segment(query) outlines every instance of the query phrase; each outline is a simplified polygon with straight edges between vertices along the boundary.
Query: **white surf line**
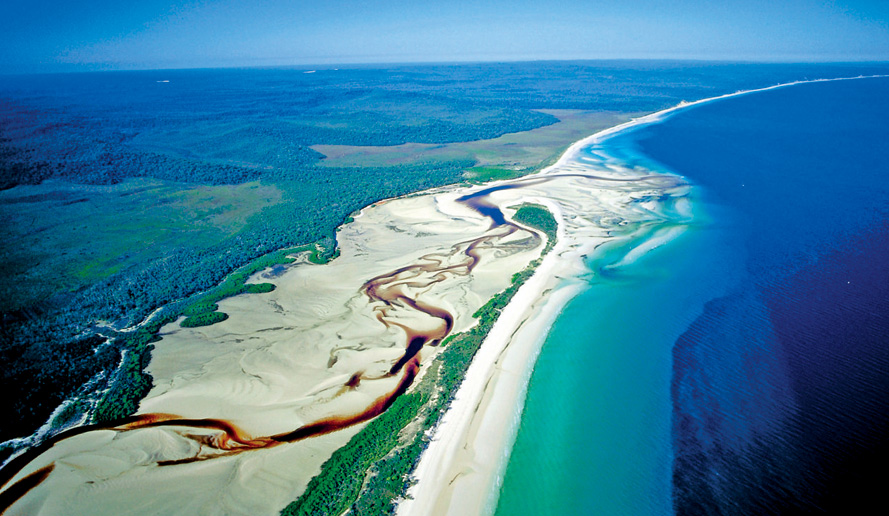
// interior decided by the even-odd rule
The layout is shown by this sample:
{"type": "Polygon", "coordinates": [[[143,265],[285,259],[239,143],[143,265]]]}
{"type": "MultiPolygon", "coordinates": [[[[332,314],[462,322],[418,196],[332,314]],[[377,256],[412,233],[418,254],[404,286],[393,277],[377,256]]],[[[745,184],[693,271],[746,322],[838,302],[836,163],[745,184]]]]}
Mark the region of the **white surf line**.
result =
{"type": "Polygon", "coordinates": [[[576,159],[582,149],[588,146],[599,143],[612,136],[637,127],[661,121],[681,110],[724,99],[803,84],[852,80],[880,78],[889,78],[889,75],[875,75],[833,78],[822,78],[789,82],[761,88],[740,91],[690,102],[682,101],[675,106],[643,116],[598,132],[574,143],[563,154],[557,162],[541,171],[540,173],[547,173],[554,169],[564,166],[576,159]]]}
{"type": "MultiPolygon", "coordinates": [[[[447,413],[433,431],[433,436],[413,474],[417,482],[408,492],[409,499],[400,501],[395,512],[400,516],[407,516],[415,514],[431,514],[436,508],[438,495],[445,491],[440,484],[449,480],[442,477],[448,471],[439,464],[431,464],[430,458],[447,456],[440,448],[445,448],[452,453],[459,447],[461,438],[475,413],[484,395],[473,383],[464,381],[459,388],[447,413]]],[[[690,102],[683,101],[675,106],[603,130],[572,144],[555,163],[535,174],[529,176],[548,174],[569,166],[579,157],[581,150],[625,131],[661,121],[684,109],[724,99],[802,84],[876,78],[889,78],[888,74],[852,77],[828,78],[788,82],[767,87],[740,91],[690,102]]],[[[502,463],[491,471],[497,478],[489,483],[492,490],[482,502],[481,511],[491,513],[495,510],[503,475],[514,442],[507,442],[501,451],[502,463]]],[[[494,364],[481,364],[483,358],[493,362],[501,358],[499,353],[484,353],[488,340],[503,339],[502,335],[494,335],[493,327],[470,366],[475,369],[490,369],[494,364]]],[[[541,281],[550,267],[545,266],[558,254],[554,248],[528,282],[541,281]]],[[[519,407],[514,425],[518,425],[531,374],[524,377],[525,385],[520,386],[521,394],[516,400],[519,407]]],[[[552,316],[545,327],[536,328],[543,332],[538,337],[541,344],[556,318],[552,316]]],[[[516,309],[518,304],[528,304],[528,300],[514,298],[504,310],[516,309]]],[[[550,306],[564,307],[569,299],[551,300],[550,306]]],[[[532,353],[532,360],[536,361],[537,353],[532,353]]],[[[559,243],[564,243],[564,237],[560,235],[559,243]]],[[[521,317],[518,326],[526,321],[521,317]]],[[[482,391],[489,389],[486,384],[482,391]]],[[[668,232],[669,237],[676,235],[668,232]]]]}

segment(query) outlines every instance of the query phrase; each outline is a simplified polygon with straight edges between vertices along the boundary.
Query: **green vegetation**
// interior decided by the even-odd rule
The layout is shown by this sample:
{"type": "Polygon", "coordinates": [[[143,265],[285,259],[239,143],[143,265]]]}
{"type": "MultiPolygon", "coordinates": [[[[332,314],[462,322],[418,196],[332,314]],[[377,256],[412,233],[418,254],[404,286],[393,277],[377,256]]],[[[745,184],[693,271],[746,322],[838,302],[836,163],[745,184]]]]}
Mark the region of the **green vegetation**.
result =
{"type": "MultiPolygon", "coordinates": [[[[757,65],[651,62],[540,62],[492,64],[323,69],[307,76],[296,70],[166,70],[170,84],[158,84],[153,71],[4,77],[0,84],[0,333],[0,381],[5,386],[0,411],[8,415],[0,426],[0,440],[31,434],[64,400],[81,396],[84,387],[106,390],[104,371],[114,370],[122,356],[114,329],[132,326],[160,308],[174,306],[219,284],[236,269],[275,250],[334,238],[336,227],[352,213],[376,201],[447,184],[498,179],[535,170],[554,160],[565,146],[596,131],[679,102],[803,78],[885,73],[885,65],[757,65]]],[[[192,317],[217,311],[212,300],[184,315],[192,317]]]]}
{"type": "Polygon", "coordinates": [[[260,283],[256,284],[249,284],[245,285],[241,292],[242,293],[258,294],[259,293],[267,293],[272,291],[275,289],[275,285],[270,283],[260,283]]]}
{"type": "Polygon", "coordinates": [[[191,316],[188,317],[181,322],[181,326],[190,328],[197,327],[208,326],[225,320],[229,317],[226,313],[212,311],[214,312],[206,312],[191,316]]]}
{"type": "Polygon", "coordinates": [[[189,317],[198,316],[205,313],[215,312],[218,311],[218,304],[214,302],[195,301],[187,306],[182,312],[182,315],[189,317]]]}
{"type": "Polygon", "coordinates": [[[105,394],[100,400],[93,415],[94,422],[101,424],[109,423],[134,414],[141,400],[151,388],[152,377],[144,371],[150,359],[151,343],[161,339],[156,335],[163,325],[176,320],[183,314],[187,318],[180,323],[184,327],[208,326],[227,319],[228,315],[218,311],[218,302],[226,298],[245,293],[267,293],[275,289],[272,283],[245,284],[248,278],[259,271],[277,265],[293,263],[295,254],[308,253],[308,259],[313,263],[322,264],[338,256],[338,251],[317,243],[278,251],[266,255],[240,268],[230,275],[220,284],[206,292],[202,293],[183,307],[172,307],[143,327],[131,333],[120,334],[114,342],[122,350],[123,362],[105,394]]]}
{"type": "Polygon", "coordinates": [[[526,203],[518,207],[512,219],[520,224],[538,229],[544,232],[547,237],[547,242],[544,254],[548,252],[555,244],[558,225],[550,212],[544,206],[528,203],[526,203]]]}
{"type": "Polygon", "coordinates": [[[282,511],[282,516],[339,515],[347,511],[355,515],[394,514],[396,501],[404,496],[412,483],[410,476],[429,441],[431,433],[452,401],[473,358],[504,308],[541,262],[544,255],[554,246],[557,222],[543,206],[524,204],[517,210],[526,225],[539,229],[547,235],[547,243],[541,255],[513,277],[511,285],[491,299],[473,315],[478,323],[469,331],[448,336],[442,343],[443,350],[430,365],[422,381],[409,392],[399,397],[389,409],[374,419],[325,462],[319,474],[311,480],[304,494],[282,511]]]}
{"type": "Polygon", "coordinates": [[[138,408],[140,400],[147,394],[151,387],[151,376],[144,372],[150,358],[150,352],[153,348],[152,343],[159,340],[153,332],[144,329],[140,329],[121,338],[119,344],[123,354],[123,360],[121,366],[117,370],[106,394],[97,404],[93,417],[94,422],[101,424],[111,422],[132,415],[138,408]]]}
{"type": "Polygon", "coordinates": [[[402,429],[413,420],[420,409],[428,400],[428,393],[419,391],[400,396],[385,413],[374,419],[343,447],[336,451],[324,465],[321,473],[311,480],[304,495],[296,502],[287,507],[282,513],[286,515],[338,515],[348,509],[359,495],[365,479],[365,472],[375,463],[384,457],[399,444],[399,435],[402,429]]]}

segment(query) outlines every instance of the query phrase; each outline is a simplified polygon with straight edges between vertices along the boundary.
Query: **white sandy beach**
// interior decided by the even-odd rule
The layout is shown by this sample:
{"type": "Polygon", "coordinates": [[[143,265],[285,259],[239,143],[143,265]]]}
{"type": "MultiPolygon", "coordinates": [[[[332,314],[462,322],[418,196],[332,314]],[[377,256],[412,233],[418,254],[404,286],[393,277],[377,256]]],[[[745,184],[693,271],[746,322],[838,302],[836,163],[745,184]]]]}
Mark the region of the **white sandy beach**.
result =
{"type": "MultiPolygon", "coordinates": [[[[177,322],[163,328],[149,367],[155,386],[140,406],[139,414],[159,414],[151,418],[222,421],[236,429],[229,436],[218,429],[185,423],[125,430],[97,430],[63,440],[19,472],[12,483],[47,466],[54,467],[49,476],[9,509],[8,514],[275,514],[301,493],[326,459],[360,429],[363,424],[293,442],[266,447],[268,439],[319,422],[359,413],[396,390],[408,372],[387,373],[404,353],[407,336],[421,334],[433,340],[445,336],[444,320],[409,305],[405,299],[451,314],[455,333],[475,325],[472,313],[511,282],[511,277],[540,254],[543,242],[530,231],[507,232],[457,199],[483,187],[448,187],[416,196],[386,201],[367,208],[338,233],[341,257],[323,266],[300,262],[275,277],[263,272],[251,281],[269,281],[278,287],[272,293],[244,295],[222,301],[219,307],[230,319],[204,328],[180,328],[177,322]],[[372,295],[367,286],[375,277],[380,284],[372,295]],[[479,262],[470,268],[467,259],[474,252],[479,262]]],[[[686,188],[667,176],[645,176],[638,171],[594,169],[572,157],[578,147],[543,174],[513,181],[518,187],[493,192],[487,199],[508,215],[521,202],[544,203],[559,221],[559,243],[503,313],[473,363],[457,399],[437,434],[421,463],[413,502],[401,505],[404,514],[477,511],[487,499],[515,427],[516,410],[542,338],[562,306],[578,289],[574,279],[587,273],[582,260],[605,240],[620,238],[662,221],[653,198],[667,193],[682,196],[686,188]]],[[[421,370],[438,349],[426,346],[420,353],[421,370]]]]}
{"type": "MultiPolygon", "coordinates": [[[[270,281],[278,287],[272,293],[244,295],[222,301],[219,308],[231,316],[224,322],[201,328],[182,328],[174,323],[163,328],[149,368],[155,386],[140,406],[139,413],[174,419],[223,421],[237,429],[234,437],[257,449],[245,450],[218,429],[188,424],[89,432],[61,441],[21,471],[12,482],[46,466],[55,468],[46,479],[10,508],[8,514],[275,514],[300,494],[327,458],[361,428],[362,424],[295,442],[265,447],[266,437],[284,434],[313,423],[358,413],[395,390],[406,373],[386,374],[404,352],[406,331],[441,338],[444,321],[407,305],[398,296],[441,309],[453,316],[453,332],[465,331],[476,322],[470,315],[511,281],[510,277],[539,255],[543,242],[526,230],[508,234],[457,199],[481,187],[452,187],[370,206],[339,232],[341,257],[324,266],[298,262],[276,278],[262,272],[253,281],[270,281]],[[477,242],[478,263],[470,270],[466,265],[466,242],[477,242]],[[366,287],[372,278],[385,278],[373,299],[366,287]]],[[[642,177],[638,172],[598,170],[592,179],[587,166],[570,163],[551,168],[545,181],[517,180],[521,187],[494,192],[488,198],[507,214],[522,201],[546,204],[559,221],[559,243],[503,313],[475,361],[439,433],[450,435],[450,445],[438,438],[421,463],[416,502],[401,506],[408,513],[451,508],[458,512],[482,504],[490,491],[485,484],[502,461],[500,456],[514,429],[515,408],[543,336],[564,302],[577,290],[568,280],[586,273],[582,258],[603,242],[658,222],[657,206],[644,199],[670,191],[681,196],[685,188],[662,176],[642,177]],[[451,494],[460,491],[460,505],[450,504],[451,494]]],[[[438,348],[423,348],[420,363],[427,364],[438,348]]]]}
{"type": "MultiPolygon", "coordinates": [[[[409,365],[397,366],[409,339],[418,335],[430,343],[475,325],[471,314],[510,283],[510,277],[538,256],[544,243],[530,230],[504,231],[459,198],[496,185],[506,186],[486,198],[508,217],[519,203],[530,202],[546,205],[559,222],[558,243],[502,313],[481,348],[414,474],[418,482],[399,506],[399,514],[484,514],[494,510],[500,480],[516,431],[530,373],[547,331],[565,304],[583,288],[585,276],[591,274],[584,262],[604,243],[646,235],[624,259],[631,260],[677,236],[675,213],[690,209],[685,198],[689,188],[680,178],[617,165],[595,149],[608,136],[663,118],[680,109],[745,92],[680,105],[598,133],[573,144],[556,164],[538,174],[482,187],[453,186],[369,205],[338,233],[341,257],[322,267],[300,260],[276,276],[265,270],[250,281],[275,283],[275,292],[237,296],[219,303],[230,319],[205,328],[182,328],[176,322],[163,328],[149,367],[155,386],[141,404],[139,414],[183,423],[88,432],[63,440],[19,471],[4,488],[45,467],[53,468],[46,478],[10,507],[6,514],[275,514],[300,494],[330,455],[365,425],[361,422],[292,442],[280,443],[273,438],[326,421],[340,421],[367,410],[410,381],[409,365]],[[672,201],[673,219],[662,212],[664,198],[672,201]],[[224,427],[189,423],[197,420],[223,422],[224,427]]],[[[419,376],[440,348],[426,346],[419,352],[419,376]]]]}
{"type": "MultiPolygon", "coordinates": [[[[578,198],[547,184],[534,200],[543,203],[556,215],[560,227],[558,244],[538,268],[534,275],[520,290],[503,312],[473,361],[455,400],[439,426],[415,473],[417,482],[399,506],[399,515],[487,514],[493,511],[499,486],[519,421],[521,408],[534,363],[551,325],[566,304],[585,287],[581,278],[591,273],[584,263],[603,243],[648,232],[667,220],[659,216],[657,203],[636,203],[635,200],[655,192],[681,199],[687,192],[687,187],[667,176],[636,180],[643,175],[638,171],[608,169],[599,165],[586,171],[597,175],[632,179],[618,188],[598,188],[578,198]]],[[[543,174],[571,174],[578,169],[580,146],[575,146],[566,153],[572,159],[563,159],[543,174]]],[[[668,233],[644,240],[639,253],[676,235],[668,233]]]]}
{"type": "MultiPolygon", "coordinates": [[[[631,236],[633,231],[613,231],[605,235],[596,233],[595,226],[576,225],[580,212],[572,202],[575,198],[546,191],[544,203],[560,218],[559,243],[504,311],[475,358],[451,407],[436,431],[415,472],[416,483],[399,506],[399,516],[490,514],[495,510],[499,489],[521,416],[521,411],[534,363],[551,325],[562,309],[584,286],[578,279],[589,272],[582,261],[606,240],[631,236]]],[[[595,175],[613,174],[628,177],[641,172],[615,169],[604,155],[587,156],[584,151],[595,147],[610,136],[662,120],[683,109],[726,98],[798,84],[794,82],[753,90],[749,90],[681,104],[599,132],[573,144],[556,163],[540,174],[562,174],[588,165],[588,172],[595,175]]],[[[658,226],[657,206],[646,216],[618,203],[611,213],[622,213],[628,221],[645,222],[634,231],[638,234],[651,230],[624,258],[622,263],[627,263],[675,238],[685,230],[681,225],[658,226]]],[[[691,218],[691,207],[682,188],[664,190],[675,199],[674,208],[681,215],[691,218]]],[[[641,188],[635,192],[625,191],[624,202],[645,190],[641,188]]],[[[601,199],[606,195],[601,191],[594,194],[601,199]]]]}

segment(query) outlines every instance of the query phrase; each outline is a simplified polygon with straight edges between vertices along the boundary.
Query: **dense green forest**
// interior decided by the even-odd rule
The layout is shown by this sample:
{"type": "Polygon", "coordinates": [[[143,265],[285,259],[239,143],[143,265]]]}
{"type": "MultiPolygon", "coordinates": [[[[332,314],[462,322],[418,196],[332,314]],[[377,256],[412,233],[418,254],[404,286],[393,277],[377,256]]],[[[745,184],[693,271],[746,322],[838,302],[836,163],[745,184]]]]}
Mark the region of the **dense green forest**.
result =
{"type": "MultiPolygon", "coordinates": [[[[121,347],[113,342],[94,355],[92,351],[100,337],[75,338],[85,332],[90,333],[91,323],[96,320],[117,321],[124,325],[139,321],[155,310],[212,287],[241,265],[276,250],[315,241],[333,248],[336,228],[350,214],[380,199],[410,193],[416,190],[460,181],[463,169],[472,164],[459,162],[424,167],[395,167],[371,170],[324,170],[324,177],[303,188],[286,189],[284,202],[264,209],[246,222],[246,229],[205,247],[157,249],[159,256],[147,262],[141,262],[72,291],[60,292],[38,300],[32,305],[3,313],[1,361],[9,366],[2,371],[4,388],[9,395],[3,399],[4,408],[20,416],[5,423],[0,438],[9,438],[29,433],[41,425],[56,406],[76,391],[81,384],[119,362],[121,347]],[[352,185],[343,192],[341,185],[352,185]]],[[[100,329],[99,334],[111,333],[100,329]]]]}

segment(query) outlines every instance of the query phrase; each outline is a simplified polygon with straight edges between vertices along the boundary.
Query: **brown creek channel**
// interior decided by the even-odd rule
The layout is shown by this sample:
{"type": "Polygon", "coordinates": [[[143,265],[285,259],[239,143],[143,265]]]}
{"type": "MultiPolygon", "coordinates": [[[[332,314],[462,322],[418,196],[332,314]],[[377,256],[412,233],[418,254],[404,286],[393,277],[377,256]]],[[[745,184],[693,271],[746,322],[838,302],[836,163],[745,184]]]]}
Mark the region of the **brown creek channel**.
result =
{"type": "MultiPolygon", "coordinates": [[[[324,417],[289,431],[261,437],[250,436],[234,424],[224,419],[183,417],[171,414],[153,413],[136,415],[104,425],[86,425],[61,432],[13,458],[0,471],[0,513],[4,512],[50,476],[56,464],[52,462],[10,484],[13,479],[32,462],[62,441],[93,431],[109,431],[124,433],[150,428],[164,427],[199,444],[196,455],[174,460],[160,460],[154,463],[161,467],[207,460],[295,442],[337,431],[369,420],[385,411],[398,397],[409,389],[420,370],[420,352],[427,346],[436,346],[454,330],[455,314],[440,306],[435,306],[413,293],[424,292],[450,277],[469,275],[480,262],[483,250],[495,248],[517,232],[524,231],[531,235],[528,245],[536,248],[544,237],[538,230],[521,226],[508,220],[490,196],[494,192],[538,185],[557,179],[571,178],[609,182],[664,180],[664,176],[637,176],[630,178],[601,177],[583,174],[553,174],[533,176],[486,188],[458,198],[457,201],[490,220],[490,228],[483,235],[453,244],[448,251],[423,255],[413,263],[372,278],[361,287],[361,292],[370,300],[375,319],[387,328],[400,328],[404,333],[404,353],[389,367],[387,377],[400,377],[396,387],[384,395],[378,397],[358,413],[324,417]],[[423,316],[423,320],[438,321],[432,326],[414,327],[402,318],[390,317],[390,312],[411,310],[423,316]]],[[[342,389],[355,389],[367,377],[365,371],[354,371],[342,389]]]]}

